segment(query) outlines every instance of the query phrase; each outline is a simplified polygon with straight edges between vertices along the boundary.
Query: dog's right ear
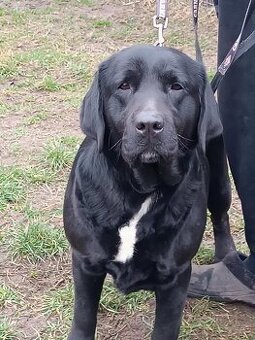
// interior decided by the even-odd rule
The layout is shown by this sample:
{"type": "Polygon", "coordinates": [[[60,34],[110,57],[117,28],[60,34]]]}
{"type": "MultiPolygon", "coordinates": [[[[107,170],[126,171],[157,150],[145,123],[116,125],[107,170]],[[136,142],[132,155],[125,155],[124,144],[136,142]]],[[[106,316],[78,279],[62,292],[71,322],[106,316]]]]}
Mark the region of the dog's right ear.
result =
{"type": "Polygon", "coordinates": [[[103,102],[102,95],[100,87],[100,69],[95,75],[93,82],[83,101],[80,114],[80,125],[83,132],[88,136],[96,140],[99,152],[101,152],[103,148],[104,141],[105,127],[105,123],[103,113],[103,102]]]}

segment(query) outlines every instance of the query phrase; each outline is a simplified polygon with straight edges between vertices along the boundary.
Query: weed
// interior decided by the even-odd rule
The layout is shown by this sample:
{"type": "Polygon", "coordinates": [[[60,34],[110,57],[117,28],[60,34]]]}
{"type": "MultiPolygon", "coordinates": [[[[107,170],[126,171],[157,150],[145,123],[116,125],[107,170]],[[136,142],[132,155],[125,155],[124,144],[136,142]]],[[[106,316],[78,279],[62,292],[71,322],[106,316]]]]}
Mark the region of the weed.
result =
{"type": "Polygon", "coordinates": [[[31,222],[26,225],[17,226],[11,231],[10,248],[12,253],[14,257],[22,257],[34,262],[41,260],[47,257],[52,257],[58,255],[62,255],[68,248],[68,246],[63,230],[56,229],[41,222],[36,220],[31,222]]]}

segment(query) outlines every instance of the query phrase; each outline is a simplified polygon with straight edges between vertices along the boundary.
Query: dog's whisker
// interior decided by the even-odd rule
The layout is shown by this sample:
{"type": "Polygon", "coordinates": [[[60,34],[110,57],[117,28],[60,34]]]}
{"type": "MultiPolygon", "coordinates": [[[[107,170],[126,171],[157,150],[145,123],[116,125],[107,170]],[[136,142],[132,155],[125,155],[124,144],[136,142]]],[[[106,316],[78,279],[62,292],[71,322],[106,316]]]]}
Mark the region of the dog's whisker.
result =
{"type": "Polygon", "coordinates": [[[121,144],[122,140],[123,139],[119,139],[109,150],[112,150],[120,144],[121,144]]]}
{"type": "Polygon", "coordinates": [[[180,140],[178,140],[179,143],[181,148],[185,150],[186,151],[191,149],[180,140]]]}
{"type": "Polygon", "coordinates": [[[193,142],[196,140],[190,139],[179,134],[177,134],[178,137],[183,139],[187,141],[193,142]]]}

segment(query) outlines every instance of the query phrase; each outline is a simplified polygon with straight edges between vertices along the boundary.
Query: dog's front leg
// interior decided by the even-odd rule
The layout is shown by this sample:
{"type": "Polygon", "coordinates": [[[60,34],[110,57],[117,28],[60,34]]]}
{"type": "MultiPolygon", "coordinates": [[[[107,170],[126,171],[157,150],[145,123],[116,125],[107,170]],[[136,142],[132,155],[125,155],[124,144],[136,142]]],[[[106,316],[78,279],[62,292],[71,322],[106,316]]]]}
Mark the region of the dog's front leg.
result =
{"type": "Polygon", "coordinates": [[[190,278],[191,270],[191,265],[184,272],[179,275],[175,284],[176,285],[169,287],[171,288],[160,287],[155,291],[156,297],[156,311],[154,327],[152,335],[152,340],[177,340],[179,332],[182,318],[183,311],[186,299],[188,286],[190,278]]]}
{"type": "Polygon", "coordinates": [[[73,254],[73,268],[74,290],[75,294],[74,313],[72,328],[68,338],[68,340],[94,340],[95,336],[95,332],[97,320],[97,314],[98,306],[105,276],[106,275],[92,275],[83,270],[82,259],[73,254]]]}

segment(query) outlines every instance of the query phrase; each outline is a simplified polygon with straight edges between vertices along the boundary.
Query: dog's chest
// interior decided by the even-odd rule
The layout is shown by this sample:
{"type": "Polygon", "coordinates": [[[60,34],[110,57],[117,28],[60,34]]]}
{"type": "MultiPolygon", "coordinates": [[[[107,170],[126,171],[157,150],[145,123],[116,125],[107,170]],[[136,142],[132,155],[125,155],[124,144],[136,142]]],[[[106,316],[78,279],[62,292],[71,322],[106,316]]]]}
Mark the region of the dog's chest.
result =
{"type": "Polygon", "coordinates": [[[120,227],[118,231],[120,240],[117,254],[114,259],[114,261],[124,263],[129,260],[133,257],[137,240],[137,230],[139,227],[139,223],[143,217],[143,216],[147,214],[151,207],[153,200],[152,196],[150,196],[142,203],[139,209],[126,224],[120,227]]]}

